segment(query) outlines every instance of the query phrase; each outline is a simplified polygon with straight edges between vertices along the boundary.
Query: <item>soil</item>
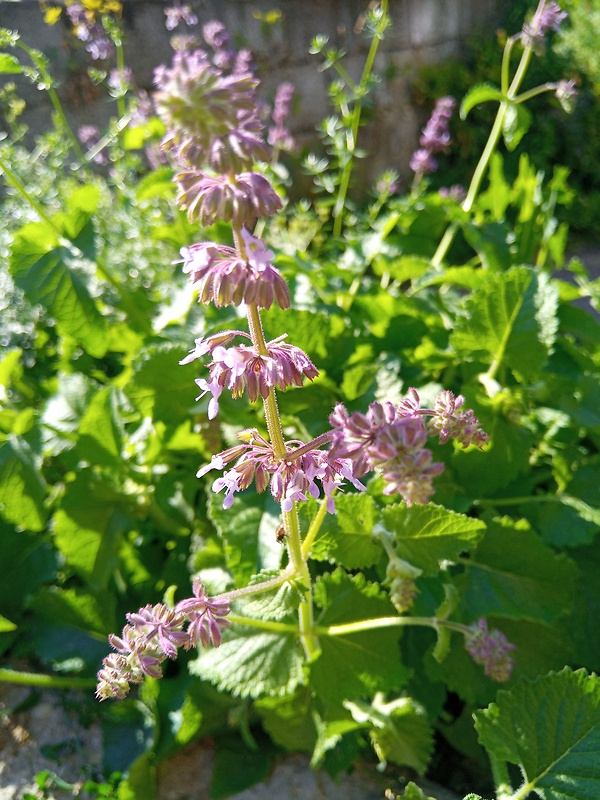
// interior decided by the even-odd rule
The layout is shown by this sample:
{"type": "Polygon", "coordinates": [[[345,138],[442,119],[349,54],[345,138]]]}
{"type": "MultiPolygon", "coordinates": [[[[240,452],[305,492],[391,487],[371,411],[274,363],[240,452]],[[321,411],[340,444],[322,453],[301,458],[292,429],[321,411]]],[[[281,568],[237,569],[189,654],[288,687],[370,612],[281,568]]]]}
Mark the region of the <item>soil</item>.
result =
{"type": "MultiPolygon", "coordinates": [[[[83,800],[88,800],[88,795],[80,790],[86,780],[97,780],[102,773],[103,740],[100,726],[95,723],[83,725],[76,711],[78,705],[85,705],[87,699],[77,692],[62,694],[52,691],[40,691],[0,683],[0,800],[22,800],[27,793],[45,800],[66,800],[74,795],[83,800]],[[45,769],[75,787],[75,791],[55,789],[46,794],[41,794],[35,777],[45,769]]],[[[343,776],[337,784],[327,774],[311,770],[307,756],[294,754],[282,758],[266,781],[233,796],[231,800],[341,800],[383,800],[387,787],[400,793],[406,782],[405,778],[378,773],[371,765],[359,765],[351,775],[343,776]]],[[[160,764],[158,771],[158,800],[210,800],[209,786],[214,762],[214,748],[210,742],[197,742],[190,745],[160,764]]],[[[424,780],[418,780],[423,791],[437,800],[459,800],[458,795],[440,786],[424,780]]]]}

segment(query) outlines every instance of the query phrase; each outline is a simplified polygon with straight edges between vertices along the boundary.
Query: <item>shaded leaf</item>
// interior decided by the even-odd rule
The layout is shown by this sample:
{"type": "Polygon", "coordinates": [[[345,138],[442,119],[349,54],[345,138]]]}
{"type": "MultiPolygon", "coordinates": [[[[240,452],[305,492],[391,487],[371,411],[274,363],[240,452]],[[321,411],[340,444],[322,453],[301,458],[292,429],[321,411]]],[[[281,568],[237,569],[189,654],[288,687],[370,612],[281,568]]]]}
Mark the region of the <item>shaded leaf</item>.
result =
{"type": "Polygon", "coordinates": [[[44,505],[46,493],[45,483],[39,471],[39,466],[29,444],[22,436],[10,435],[0,446],[0,512],[5,518],[19,527],[35,531],[42,531],[45,525],[48,513],[44,505]]]}

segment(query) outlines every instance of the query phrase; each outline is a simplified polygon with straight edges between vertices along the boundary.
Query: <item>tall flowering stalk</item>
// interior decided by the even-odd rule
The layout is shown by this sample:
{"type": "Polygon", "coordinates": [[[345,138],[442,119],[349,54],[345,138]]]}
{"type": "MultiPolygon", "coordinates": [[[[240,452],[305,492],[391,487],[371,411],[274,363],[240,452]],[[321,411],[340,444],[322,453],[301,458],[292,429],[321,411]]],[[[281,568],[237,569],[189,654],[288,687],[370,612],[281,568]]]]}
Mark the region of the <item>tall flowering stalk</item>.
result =
{"type": "MultiPolygon", "coordinates": [[[[178,51],[171,66],[157,70],[155,103],[167,129],[162,145],[177,166],[178,202],[192,220],[206,226],[217,220],[231,222],[234,246],[202,241],[182,249],[183,268],[202,303],[235,306],[246,313],[249,330],[228,330],[197,340],[182,364],[206,359],[208,374],[196,380],[202,396],[209,393],[208,415],[211,420],[218,415],[220,396],[228,391],[235,399],[247,394],[249,401],[263,400],[268,435],[252,429],[239,433],[240,443],[216,455],[198,471],[198,478],[215,469],[223,473],[212,482],[213,492],[224,492],[224,508],[232,507],[236,494],[254,483],[258,492],[269,491],[281,507],[283,537],[289,553],[289,565],[278,578],[209,598],[199,578],[194,583],[194,595],[171,608],[161,603],[130,615],[121,636],[109,639],[116,652],[106,658],[99,674],[98,697],[124,697],[131,682],[162,675],[162,662],[176,656],[179,647],[219,646],[233,599],[267,591],[290,580],[302,585],[298,632],[307,658],[315,657],[319,649],[317,635],[336,635],[366,628],[370,621],[324,630],[314,626],[308,540],[314,536],[314,526],[302,542],[297,506],[309,498],[324,499],[324,512],[335,513],[335,494],[350,485],[359,492],[366,489],[360,479],[374,470],[384,476],[384,494],[400,496],[409,505],[427,503],[434,491],[433,479],[444,470],[426,446],[429,439],[483,447],[488,439],[471,410],[463,410],[464,398],[443,390],[430,408],[423,406],[418,392],[411,388],[400,404],[372,402],[366,413],[350,412],[339,403],[329,416],[329,427],[310,443],[284,437],[275,394],[318,377],[318,370],[304,351],[287,341],[287,334],[267,342],[262,328],[261,311],[275,304],[285,310],[292,303],[287,284],[273,263],[274,254],[253,232],[256,221],[277,213],[281,206],[279,196],[255,165],[270,156],[256,102],[257,81],[249,66],[249,60],[231,55],[223,29],[213,25],[209,32],[215,53],[178,51]]],[[[499,648],[472,645],[478,661],[487,665],[499,648]]],[[[401,613],[411,605],[411,587],[396,604],[401,613]]],[[[385,620],[385,625],[416,624],[415,618],[401,617],[385,620]]],[[[472,630],[455,622],[447,625],[472,638],[472,630]]],[[[418,624],[443,625],[443,620],[421,620],[418,624]]],[[[390,576],[392,581],[411,569],[404,567],[390,576]]],[[[510,672],[504,659],[503,680],[510,672]]],[[[393,591],[400,597],[397,580],[393,591]]]]}

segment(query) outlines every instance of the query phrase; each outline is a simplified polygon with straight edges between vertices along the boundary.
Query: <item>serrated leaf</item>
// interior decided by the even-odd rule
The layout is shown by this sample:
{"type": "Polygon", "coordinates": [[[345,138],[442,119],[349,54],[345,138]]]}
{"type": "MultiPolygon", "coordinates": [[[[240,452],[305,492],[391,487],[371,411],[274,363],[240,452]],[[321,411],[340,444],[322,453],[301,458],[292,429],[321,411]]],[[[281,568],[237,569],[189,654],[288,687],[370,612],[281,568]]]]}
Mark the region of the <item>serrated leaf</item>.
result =
{"type": "Polygon", "coordinates": [[[495,759],[519,765],[524,775],[524,785],[519,790],[519,796],[524,798],[534,791],[549,800],[596,800],[600,797],[600,760],[597,755],[600,748],[600,678],[580,670],[574,672],[566,668],[558,673],[551,673],[531,681],[524,680],[509,691],[500,691],[495,702],[486,709],[475,713],[476,727],[480,741],[495,759]]]}
{"type": "Polygon", "coordinates": [[[399,556],[414,566],[422,570],[425,575],[436,575],[440,568],[440,561],[455,561],[460,554],[473,548],[480,538],[486,524],[482,520],[474,519],[433,504],[407,507],[404,503],[386,507],[382,515],[384,527],[391,533],[395,534],[395,549],[399,556]]]}
{"type": "MultiPolygon", "coordinates": [[[[400,660],[399,641],[401,633],[398,627],[391,626],[366,632],[320,636],[321,655],[310,664],[311,684],[322,699],[327,703],[338,704],[347,699],[352,700],[381,691],[389,691],[401,688],[408,677],[408,672],[400,660]]],[[[323,609],[316,621],[318,627],[327,627],[380,617],[395,617],[397,612],[377,584],[369,584],[360,573],[351,579],[339,568],[335,573],[321,577],[315,588],[315,600],[323,609]]]]}
{"type": "Polygon", "coordinates": [[[485,286],[473,293],[466,303],[464,316],[457,321],[451,341],[457,352],[471,358],[477,353],[487,353],[495,363],[508,366],[521,381],[527,382],[535,379],[547,361],[558,326],[556,314],[558,297],[556,288],[532,269],[524,267],[515,267],[506,272],[489,275],[485,286]]]}
{"type": "Polygon", "coordinates": [[[279,519],[279,509],[268,491],[259,494],[250,488],[236,497],[233,508],[223,509],[221,496],[209,494],[207,508],[209,517],[223,541],[227,567],[234,576],[239,585],[246,584],[258,571],[278,569],[281,563],[283,548],[277,541],[276,535],[279,519]]]}
{"type": "Polygon", "coordinates": [[[384,762],[390,761],[400,766],[408,766],[422,774],[426,769],[433,750],[433,732],[424,709],[411,698],[400,698],[386,703],[382,695],[377,695],[371,705],[364,702],[344,703],[358,723],[369,723],[371,741],[379,759],[384,762]]]}
{"type": "Polygon", "coordinates": [[[508,517],[488,522],[487,529],[481,541],[466,563],[467,567],[465,577],[461,579],[462,591],[462,604],[465,616],[474,620],[482,616],[510,617],[516,619],[525,619],[549,624],[568,611],[574,599],[577,571],[574,564],[566,556],[555,554],[523,520],[516,523],[508,517]]]}
{"type": "Polygon", "coordinates": [[[366,722],[360,723],[350,717],[346,719],[337,719],[327,722],[321,720],[317,717],[317,725],[318,735],[311,759],[311,767],[316,768],[322,765],[327,756],[330,756],[332,752],[339,747],[341,742],[349,739],[348,734],[352,734],[364,728],[369,728],[366,722]]]}
{"type": "Polygon", "coordinates": [[[116,629],[116,596],[111,592],[107,591],[94,594],[85,589],[79,588],[62,588],[55,586],[40,590],[31,604],[31,608],[35,611],[39,618],[58,624],[75,628],[105,636],[116,629]]]}
{"type": "Polygon", "coordinates": [[[104,355],[106,348],[104,319],[87,287],[88,278],[79,266],[75,266],[73,256],[67,248],[59,245],[47,226],[41,223],[32,223],[20,229],[14,239],[10,262],[10,269],[16,284],[23,290],[30,303],[39,303],[56,322],[60,334],[74,337],[92,356],[99,357],[104,355]]]}
{"type": "Polygon", "coordinates": [[[195,675],[216,685],[219,689],[231,692],[234,696],[256,698],[266,695],[282,696],[293,692],[295,688],[303,683],[303,660],[295,635],[291,633],[269,633],[236,625],[225,632],[222,644],[217,648],[202,652],[197,660],[190,664],[190,671],[195,675]]]}
{"type": "MultiPolygon", "coordinates": [[[[251,618],[265,620],[281,620],[297,609],[304,596],[300,588],[293,583],[287,582],[270,592],[264,592],[258,595],[251,596],[240,601],[240,613],[251,618]]],[[[277,573],[263,573],[255,575],[248,585],[276,577],[277,573]]]]}
{"type": "Polygon", "coordinates": [[[5,53],[0,53],[0,74],[17,74],[23,72],[22,67],[18,60],[15,56],[5,53]]]}
{"type": "Polygon", "coordinates": [[[48,513],[44,505],[46,490],[44,481],[40,474],[35,456],[26,440],[22,436],[10,435],[0,446],[0,513],[9,521],[20,527],[34,531],[40,531],[44,528],[48,513]]]}
{"type": "Polygon", "coordinates": [[[336,497],[336,513],[325,518],[311,549],[311,557],[316,560],[326,560],[349,569],[361,569],[372,565],[377,562],[381,555],[381,547],[372,534],[373,530],[379,519],[379,514],[373,499],[365,493],[336,497]]]}
{"type": "Polygon", "coordinates": [[[460,117],[463,121],[475,106],[485,102],[494,101],[502,102],[506,99],[502,92],[496,87],[490,84],[483,83],[472,87],[462,100],[460,108],[460,117]]]}

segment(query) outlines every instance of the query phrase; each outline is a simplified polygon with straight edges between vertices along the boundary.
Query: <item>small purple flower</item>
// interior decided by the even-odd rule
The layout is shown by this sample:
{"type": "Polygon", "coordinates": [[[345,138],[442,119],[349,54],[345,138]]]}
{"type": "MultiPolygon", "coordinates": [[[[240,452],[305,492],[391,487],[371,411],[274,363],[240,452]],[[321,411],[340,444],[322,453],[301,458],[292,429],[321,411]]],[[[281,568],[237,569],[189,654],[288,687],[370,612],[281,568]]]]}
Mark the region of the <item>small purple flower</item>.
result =
{"type": "Polygon", "coordinates": [[[81,3],[71,3],[66,6],[66,12],[73,27],[73,32],[76,37],[85,44],[85,48],[90,54],[94,60],[105,60],[112,53],[113,47],[112,43],[105,34],[102,26],[94,21],[94,16],[81,3]]]}
{"type": "Polygon", "coordinates": [[[225,618],[230,612],[228,601],[208,597],[205,592],[205,588],[198,577],[193,581],[193,591],[194,597],[183,600],[176,605],[175,612],[184,615],[189,620],[187,649],[193,646],[197,648],[200,643],[206,648],[211,644],[215,647],[219,647],[222,640],[222,629],[231,626],[231,622],[225,618]]]}
{"type": "Polygon", "coordinates": [[[203,27],[202,34],[205,41],[213,50],[220,50],[229,46],[230,42],[230,37],[224,24],[220,21],[216,20],[208,21],[203,27]]]}
{"type": "Polygon", "coordinates": [[[126,617],[131,626],[148,642],[156,638],[161,651],[169,658],[175,658],[177,654],[177,648],[184,645],[188,639],[188,635],[182,630],[185,618],[163,604],[158,604],[154,606],[148,605],[136,612],[127,614],[126,617]]]}
{"type": "Polygon", "coordinates": [[[530,22],[525,24],[522,31],[521,36],[522,43],[526,46],[530,46],[535,47],[540,44],[548,31],[553,30],[558,32],[563,21],[568,17],[568,13],[561,10],[560,6],[555,2],[549,2],[541,5],[537,10],[530,22]]]}
{"type": "MultiPolygon", "coordinates": [[[[284,336],[267,343],[267,354],[260,353],[253,345],[244,345],[227,348],[210,343],[212,360],[209,366],[210,380],[196,379],[196,383],[202,391],[201,397],[208,392],[213,396],[209,408],[209,419],[214,418],[218,412],[218,400],[224,388],[228,389],[234,398],[240,397],[246,388],[250,401],[254,402],[261,396],[264,400],[274,387],[284,390],[290,386],[302,386],[304,376],[312,380],[318,375],[318,371],[303,351],[296,347],[281,341],[284,336]]],[[[206,343],[201,340],[196,340],[196,346],[181,363],[187,363],[204,354],[206,343]]],[[[238,335],[250,338],[247,334],[238,331],[238,335]]]]}
{"type": "Polygon", "coordinates": [[[417,175],[431,174],[437,170],[438,165],[437,161],[428,150],[421,148],[414,152],[410,160],[409,165],[410,169],[417,175]]]}
{"type": "Polygon", "coordinates": [[[192,10],[191,5],[181,5],[180,0],[175,0],[174,6],[165,9],[165,14],[167,18],[165,22],[165,26],[167,30],[172,31],[182,22],[189,26],[194,26],[198,24],[198,17],[192,10]]]}
{"type": "Polygon", "coordinates": [[[484,666],[484,673],[498,682],[505,682],[509,680],[515,662],[509,654],[516,646],[508,642],[504,634],[496,629],[489,631],[487,622],[485,618],[481,618],[471,625],[465,640],[465,647],[475,662],[480,665],[484,666]]]}
{"type": "MultiPolygon", "coordinates": [[[[218,306],[229,305],[254,304],[261,308],[270,308],[274,301],[282,308],[288,308],[290,304],[289,290],[278,270],[266,259],[272,257],[271,251],[264,250],[262,242],[262,261],[258,262],[256,256],[257,244],[254,251],[246,245],[249,254],[243,259],[236,249],[223,245],[217,245],[210,242],[201,242],[182,249],[183,271],[189,273],[193,286],[197,289],[199,302],[206,303],[213,303],[218,306]]],[[[251,236],[254,242],[260,241],[251,236]]]]}

